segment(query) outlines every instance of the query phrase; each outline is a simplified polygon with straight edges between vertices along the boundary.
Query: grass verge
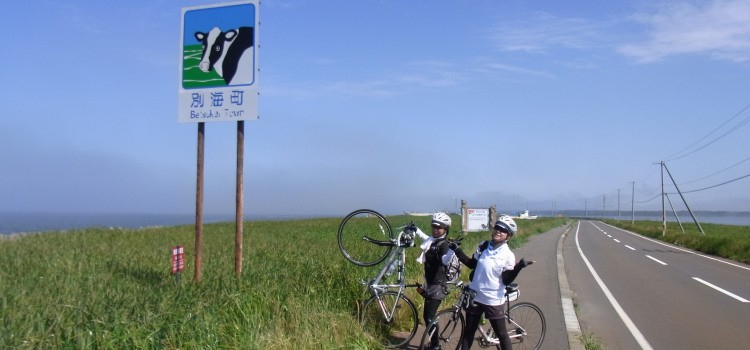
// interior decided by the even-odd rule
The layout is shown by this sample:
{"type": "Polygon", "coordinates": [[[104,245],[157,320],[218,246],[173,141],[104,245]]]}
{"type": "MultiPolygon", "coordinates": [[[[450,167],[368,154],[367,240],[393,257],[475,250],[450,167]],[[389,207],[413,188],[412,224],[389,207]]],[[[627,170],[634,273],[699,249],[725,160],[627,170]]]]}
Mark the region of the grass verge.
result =
{"type": "MultiPolygon", "coordinates": [[[[338,251],[336,235],[339,218],[284,221],[245,222],[243,275],[238,279],[234,274],[234,223],[207,224],[204,228],[203,281],[193,282],[194,229],[192,225],[159,228],[127,229],[92,228],[67,232],[26,235],[0,241],[0,348],[25,349],[95,348],[108,349],[176,349],[181,348],[242,349],[369,349],[380,348],[357,326],[357,305],[367,297],[358,280],[372,277],[377,268],[359,268],[347,262],[338,251]],[[186,255],[186,269],[178,285],[170,273],[170,247],[184,244],[186,255]]],[[[518,247],[530,236],[563,224],[566,219],[538,219],[519,222],[521,233],[511,242],[518,247]]],[[[409,281],[421,281],[422,266],[414,262],[419,253],[418,248],[408,250],[407,274],[409,281]]],[[[429,218],[394,216],[388,218],[394,227],[413,221],[422,228],[429,228],[429,218]]],[[[475,244],[487,238],[488,233],[468,234],[464,244],[475,244]]],[[[421,307],[422,299],[411,289],[409,297],[421,307]]]]}

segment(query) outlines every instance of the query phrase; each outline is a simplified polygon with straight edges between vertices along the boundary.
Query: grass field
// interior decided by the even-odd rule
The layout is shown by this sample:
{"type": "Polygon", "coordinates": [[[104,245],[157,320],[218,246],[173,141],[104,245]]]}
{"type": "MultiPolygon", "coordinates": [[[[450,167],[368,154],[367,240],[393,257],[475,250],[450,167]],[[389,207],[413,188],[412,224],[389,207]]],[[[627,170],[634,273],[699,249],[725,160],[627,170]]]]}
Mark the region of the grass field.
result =
{"type": "MultiPolygon", "coordinates": [[[[0,240],[0,349],[195,349],[374,349],[379,347],[358,327],[356,306],[368,296],[358,280],[373,277],[377,267],[361,268],[348,263],[337,250],[336,233],[340,219],[311,219],[292,221],[262,221],[245,223],[243,275],[238,279],[234,273],[234,223],[205,224],[204,235],[203,281],[193,283],[194,226],[135,229],[113,229],[95,228],[59,233],[35,234],[0,240]],[[178,285],[170,273],[171,247],[175,245],[185,245],[186,269],[178,285]]],[[[512,247],[520,246],[528,237],[566,223],[565,218],[519,221],[521,233],[512,240],[512,247]]],[[[407,274],[409,282],[421,281],[421,266],[417,264],[418,247],[407,252],[407,274]]],[[[429,218],[394,216],[388,218],[394,227],[413,221],[424,230],[429,227],[429,218]]],[[[488,238],[487,232],[468,234],[464,246],[470,246],[488,238]]],[[[422,299],[409,289],[409,294],[421,313],[422,299]]]]}

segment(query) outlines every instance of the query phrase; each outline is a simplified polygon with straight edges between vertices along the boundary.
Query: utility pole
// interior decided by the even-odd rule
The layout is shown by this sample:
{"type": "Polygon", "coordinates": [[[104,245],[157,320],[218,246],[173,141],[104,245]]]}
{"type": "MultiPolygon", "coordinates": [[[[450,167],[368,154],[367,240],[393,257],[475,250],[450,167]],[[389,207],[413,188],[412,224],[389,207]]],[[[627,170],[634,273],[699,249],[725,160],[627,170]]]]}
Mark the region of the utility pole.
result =
{"type": "Polygon", "coordinates": [[[631,221],[631,225],[634,225],[634,186],[635,182],[634,181],[632,182],[631,207],[632,218],[631,221]]]}
{"type": "Polygon", "coordinates": [[[666,222],[665,205],[665,201],[664,180],[664,166],[665,166],[663,161],[660,162],[661,168],[661,191],[662,211],[662,215],[663,233],[663,237],[666,233],[666,222]]]}
{"type": "Polygon", "coordinates": [[[603,195],[603,208],[602,206],[603,212],[603,218],[606,219],[606,195],[603,194],[602,197],[603,195]]]}
{"type": "MultiPolygon", "coordinates": [[[[701,233],[705,235],[705,233],[696,218],[684,197],[682,193],[679,189],[674,179],[665,164],[662,162],[663,169],[667,169],[667,173],[681,198],[696,225],[701,233]]],[[[675,215],[676,217],[676,212],[675,215]]]]}
{"type": "Polygon", "coordinates": [[[583,199],[585,200],[585,218],[588,218],[587,203],[587,198],[583,199]]]}
{"type": "Polygon", "coordinates": [[[618,206],[617,204],[618,212],[617,220],[619,223],[620,219],[620,213],[621,215],[620,208],[620,189],[617,190],[618,196],[618,206]]]}

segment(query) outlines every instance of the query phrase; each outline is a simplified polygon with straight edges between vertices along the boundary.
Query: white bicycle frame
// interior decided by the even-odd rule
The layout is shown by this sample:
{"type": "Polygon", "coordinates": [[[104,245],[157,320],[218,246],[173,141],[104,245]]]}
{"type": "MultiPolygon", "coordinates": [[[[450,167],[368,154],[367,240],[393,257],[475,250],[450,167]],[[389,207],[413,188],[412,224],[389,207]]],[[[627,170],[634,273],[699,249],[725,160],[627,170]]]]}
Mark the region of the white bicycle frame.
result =
{"type": "Polygon", "coordinates": [[[385,264],[376,277],[376,278],[368,282],[363,280],[360,282],[364,285],[367,285],[372,295],[376,297],[384,317],[389,323],[392,319],[398,304],[397,302],[391,307],[386,306],[380,295],[389,290],[397,289],[396,301],[402,296],[406,287],[413,286],[404,284],[404,269],[406,256],[405,249],[414,245],[413,236],[406,233],[402,230],[399,234],[396,239],[392,239],[390,243],[396,247],[396,248],[385,261],[385,264]],[[383,279],[389,273],[390,267],[394,264],[397,271],[397,278],[395,283],[389,284],[380,284],[383,279]]]}

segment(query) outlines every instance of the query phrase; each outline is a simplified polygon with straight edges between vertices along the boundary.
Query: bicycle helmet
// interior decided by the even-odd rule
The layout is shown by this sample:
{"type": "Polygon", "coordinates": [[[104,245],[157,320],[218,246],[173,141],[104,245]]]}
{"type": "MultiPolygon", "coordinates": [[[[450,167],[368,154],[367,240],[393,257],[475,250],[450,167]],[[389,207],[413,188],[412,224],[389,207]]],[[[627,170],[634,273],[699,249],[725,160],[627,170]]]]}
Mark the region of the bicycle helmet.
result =
{"type": "Polygon", "coordinates": [[[443,212],[438,212],[433,214],[432,219],[432,225],[439,225],[445,227],[446,229],[450,228],[452,221],[450,217],[450,216],[443,212]]]}
{"type": "Polygon", "coordinates": [[[517,232],[517,226],[515,222],[512,217],[503,214],[499,216],[494,226],[494,230],[501,230],[508,233],[509,237],[513,235],[517,232]]]}

